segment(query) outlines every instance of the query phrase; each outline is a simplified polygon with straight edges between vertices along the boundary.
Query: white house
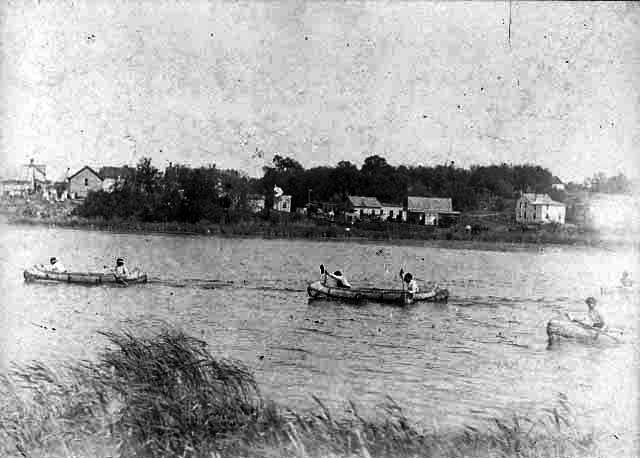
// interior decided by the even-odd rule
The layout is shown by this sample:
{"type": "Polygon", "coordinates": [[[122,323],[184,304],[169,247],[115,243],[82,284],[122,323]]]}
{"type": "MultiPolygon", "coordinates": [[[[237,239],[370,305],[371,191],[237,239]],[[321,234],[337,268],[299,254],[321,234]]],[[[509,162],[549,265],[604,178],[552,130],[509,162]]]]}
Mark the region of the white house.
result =
{"type": "Polygon", "coordinates": [[[348,196],[348,207],[345,213],[346,218],[351,221],[363,219],[366,216],[378,216],[382,217],[382,206],[378,200],[374,197],[348,196]]]}
{"type": "Polygon", "coordinates": [[[385,203],[381,203],[382,217],[385,221],[388,217],[389,218],[394,221],[398,221],[398,217],[402,221],[406,221],[407,212],[404,209],[403,204],[385,203]]]}
{"type": "Polygon", "coordinates": [[[278,196],[277,193],[275,199],[274,197],[273,208],[275,210],[285,212],[291,212],[291,203],[292,195],[284,195],[282,194],[278,196]]]}
{"type": "Polygon", "coordinates": [[[543,224],[555,222],[561,224],[565,224],[566,207],[564,203],[554,201],[546,194],[528,193],[524,193],[518,200],[516,204],[516,221],[520,223],[538,223],[543,224]]]}

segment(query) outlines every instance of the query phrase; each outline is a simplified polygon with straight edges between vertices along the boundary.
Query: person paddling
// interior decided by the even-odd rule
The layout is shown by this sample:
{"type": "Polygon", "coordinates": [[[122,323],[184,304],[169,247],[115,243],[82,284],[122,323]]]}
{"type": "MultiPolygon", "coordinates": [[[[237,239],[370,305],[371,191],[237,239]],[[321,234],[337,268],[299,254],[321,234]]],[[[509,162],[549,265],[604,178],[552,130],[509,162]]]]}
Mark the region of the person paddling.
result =
{"type": "Polygon", "coordinates": [[[410,272],[406,272],[408,273],[404,274],[403,280],[407,285],[406,289],[408,294],[409,299],[413,299],[414,295],[418,293],[419,292],[419,288],[416,281],[413,277],[413,276],[410,272]]]}
{"type": "Polygon", "coordinates": [[[633,282],[630,276],[628,271],[625,270],[623,273],[621,278],[620,281],[623,287],[631,287],[633,284],[633,282]]]}
{"type": "Polygon", "coordinates": [[[58,261],[56,257],[51,257],[50,260],[50,265],[44,269],[50,272],[55,272],[59,273],[66,272],[66,268],[62,263],[58,261]]]}
{"type": "Polygon", "coordinates": [[[351,286],[345,277],[340,270],[336,270],[333,274],[328,271],[322,264],[321,267],[321,272],[323,275],[323,284],[327,285],[329,279],[331,279],[333,284],[340,288],[351,288],[351,286]]]}
{"type": "Polygon", "coordinates": [[[123,258],[117,258],[116,262],[116,266],[114,270],[115,275],[119,277],[127,277],[129,273],[128,269],[125,265],[124,260],[123,258]]]}
{"type": "Polygon", "coordinates": [[[606,324],[603,316],[597,306],[597,300],[593,297],[588,297],[585,301],[588,307],[588,319],[584,321],[573,319],[567,312],[567,317],[573,321],[583,325],[583,326],[590,327],[597,329],[601,331],[605,330],[606,324]]]}

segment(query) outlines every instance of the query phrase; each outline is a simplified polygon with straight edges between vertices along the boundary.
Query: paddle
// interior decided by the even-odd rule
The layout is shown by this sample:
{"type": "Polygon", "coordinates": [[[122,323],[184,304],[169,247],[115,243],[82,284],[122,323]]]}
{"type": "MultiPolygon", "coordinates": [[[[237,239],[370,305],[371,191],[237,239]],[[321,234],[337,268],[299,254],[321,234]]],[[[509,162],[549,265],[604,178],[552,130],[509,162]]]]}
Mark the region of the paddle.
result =
{"type": "Polygon", "coordinates": [[[325,286],[326,284],[326,272],[325,268],[323,264],[320,265],[320,271],[322,276],[322,282],[325,286]]]}
{"type": "Polygon", "coordinates": [[[402,297],[404,302],[406,302],[408,298],[408,297],[405,296],[404,285],[404,272],[402,268],[401,267],[400,274],[402,289],[402,297]]]}

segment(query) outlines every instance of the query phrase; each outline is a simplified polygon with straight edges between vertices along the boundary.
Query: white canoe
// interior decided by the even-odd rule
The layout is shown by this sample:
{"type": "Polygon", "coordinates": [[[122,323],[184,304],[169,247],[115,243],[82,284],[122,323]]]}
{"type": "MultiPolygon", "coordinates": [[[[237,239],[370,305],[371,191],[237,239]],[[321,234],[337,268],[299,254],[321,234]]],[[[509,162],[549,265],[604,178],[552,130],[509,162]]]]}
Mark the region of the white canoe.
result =
{"type": "Polygon", "coordinates": [[[619,342],[623,335],[621,331],[608,329],[604,332],[598,330],[592,327],[578,323],[578,322],[565,319],[559,319],[555,318],[548,321],[546,330],[548,337],[550,343],[561,338],[585,342],[593,342],[600,339],[619,342]]]}
{"type": "Polygon", "coordinates": [[[35,281],[56,282],[75,283],[91,285],[108,284],[117,284],[124,285],[138,283],[147,283],[147,274],[135,270],[125,277],[117,277],[113,273],[105,272],[48,272],[34,267],[23,272],[24,279],[28,282],[35,281]]]}

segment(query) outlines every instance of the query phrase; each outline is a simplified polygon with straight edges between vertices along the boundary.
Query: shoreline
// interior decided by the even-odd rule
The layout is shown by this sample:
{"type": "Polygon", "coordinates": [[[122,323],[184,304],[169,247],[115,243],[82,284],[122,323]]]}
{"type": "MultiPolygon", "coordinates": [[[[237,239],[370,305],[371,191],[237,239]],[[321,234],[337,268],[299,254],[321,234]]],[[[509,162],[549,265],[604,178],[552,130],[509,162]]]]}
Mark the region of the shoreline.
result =
{"type": "Polygon", "coordinates": [[[227,224],[197,223],[118,221],[95,220],[76,217],[54,218],[28,217],[4,214],[0,216],[7,224],[14,225],[35,226],[116,233],[157,234],[180,236],[202,236],[206,237],[299,240],[327,241],[360,243],[393,244],[405,246],[426,246],[450,249],[477,249],[491,251],[542,251],[549,247],[586,247],[610,250],[616,247],[634,247],[640,245],[640,237],[620,235],[613,238],[601,237],[598,233],[592,232],[570,234],[565,231],[551,232],[544,230],[528,232],[489,231],[476,234],[467,234],[455,229],[427,228],[406,225],[394,226],[383,223],[375,230],[357,225],[348,228],[334,224],[318,225],[315,221],[275,223],[253,221],[227,224]]]}

